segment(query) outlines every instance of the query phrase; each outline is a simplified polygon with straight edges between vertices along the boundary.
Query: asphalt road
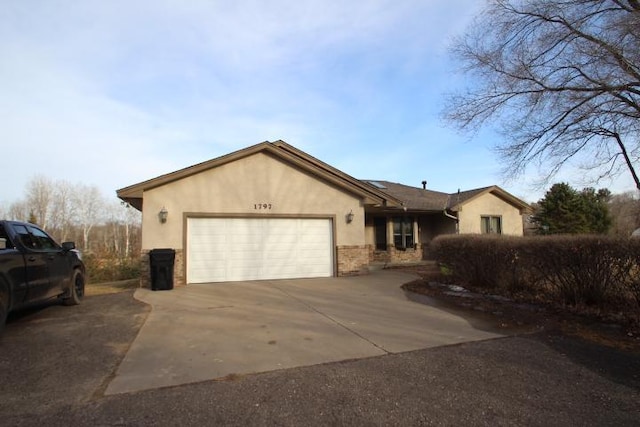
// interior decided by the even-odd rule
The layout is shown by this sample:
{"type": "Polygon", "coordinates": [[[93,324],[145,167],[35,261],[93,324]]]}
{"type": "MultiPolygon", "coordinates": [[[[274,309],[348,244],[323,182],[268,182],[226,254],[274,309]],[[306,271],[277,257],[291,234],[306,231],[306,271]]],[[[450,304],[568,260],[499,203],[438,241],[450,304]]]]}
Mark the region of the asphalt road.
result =
{"type": "Polygon", "coordinates": [[[590,343],[577,338],[543,333],[483,341],[245,376],[105,397],[103,392],[148,314],[148,307],[132,298],[131,291],[118,294],[87,297],[82,305],[75,307],[53,305],[12,316],[0,342],[0,425],[95,425],[100,426],[197,425],[558,425],[637,426],[640,422],[640,356],[590,343]]]}

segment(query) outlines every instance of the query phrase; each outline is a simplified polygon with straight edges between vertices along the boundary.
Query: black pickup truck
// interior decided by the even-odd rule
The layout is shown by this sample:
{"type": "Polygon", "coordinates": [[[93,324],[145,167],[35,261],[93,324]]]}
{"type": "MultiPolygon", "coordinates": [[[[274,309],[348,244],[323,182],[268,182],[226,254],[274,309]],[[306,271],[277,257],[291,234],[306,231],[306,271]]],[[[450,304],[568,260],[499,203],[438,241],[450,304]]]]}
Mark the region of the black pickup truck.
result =
{"type": "Polygon", "coordinates": [[[39,227],[29,223],[13,221],[0,221],[0,333],[3,328],[9,312],[31,304],[57,298],[67,305],[78,305],[84,295],[85,277],[85,267],[73,242],[66,242],[60,245],[39,227]]]}

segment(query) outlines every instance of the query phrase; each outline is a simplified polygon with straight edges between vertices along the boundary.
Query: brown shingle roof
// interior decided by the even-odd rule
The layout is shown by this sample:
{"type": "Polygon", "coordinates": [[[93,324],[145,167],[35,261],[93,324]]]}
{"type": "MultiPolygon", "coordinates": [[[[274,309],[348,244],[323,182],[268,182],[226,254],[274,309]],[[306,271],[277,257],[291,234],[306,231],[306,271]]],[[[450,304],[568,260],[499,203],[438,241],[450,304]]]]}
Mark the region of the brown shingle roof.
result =
{"type": "Polygon", "coordinates": [[[492,186],[458,192],[450,194],[424,189],[386,181],[374,180],[363,180],[369,185],[374,187],[396,199],[400,200],[407,209],[421,211],[441,211],[445,209],[456,211],[460,209],[465,203],[485,193],[490,193],[521,210],[523,212],[530,210],[530,206],[526,203],[497,186],[492,186]]]}
{"type": "Polygon", "coordinates": [[[488,190],[492,189],[491,185],[490,187],[483,187],[481,188],[457,192],[450,195],[451,197],[449,206],[450,208],[462,204],[471,199],[472,199],[488,190]]]}
{"type": "Polygon", "coordinates": [[[397,199],[401,200],[407,209],[427,211],[441,211],[448,207],[449,195],[445,193],[413,187],[393,182],[373,180],[364,180],[364,182],[397,199]],[[378,183],[379,185],[373,184],[378,183]]]}

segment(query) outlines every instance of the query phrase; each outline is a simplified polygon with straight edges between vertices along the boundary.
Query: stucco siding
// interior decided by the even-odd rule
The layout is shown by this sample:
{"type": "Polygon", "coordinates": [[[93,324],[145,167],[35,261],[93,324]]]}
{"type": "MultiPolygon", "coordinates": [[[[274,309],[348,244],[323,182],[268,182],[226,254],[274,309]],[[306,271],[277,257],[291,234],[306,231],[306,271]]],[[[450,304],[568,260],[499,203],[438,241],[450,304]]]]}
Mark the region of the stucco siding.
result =
{"type": "Polygon", "coordinates": [[[142,248],[146,250],[165,247],[183,249],[185,222],[185,213],[200,214],[262,216],[324,216],[334,219],[335,246],[364,246],[364,212],[359,199],[285,162],[265,153],[258,153],[144,192],[142,248]],[[164,206],[168,212],[168,221],[162,225],[158,219],[158,213],[164,206]],[[345,217],[351,210],[354,215],[353,222],[347,224],[345,217]]]}
{"type": "Polygon", "coordinates": [[[421,218],[419,225],[420,233],[420,243],[426,244],[439,235],[444,234],[454,234],[456,231],[456,221],[441,214],[434,214],[421,218]]]}
{"type": "Polygon", "coordinates": [[[468,234],[481,233],[481,216],[498,216],[502,218],[502,234],[523,236],[523,224],[519,209],[492,194],[483,194],[475,199],[465,203],[462,210],[458,212],[459,218],[459,232],[462,234],[468,234]]]}

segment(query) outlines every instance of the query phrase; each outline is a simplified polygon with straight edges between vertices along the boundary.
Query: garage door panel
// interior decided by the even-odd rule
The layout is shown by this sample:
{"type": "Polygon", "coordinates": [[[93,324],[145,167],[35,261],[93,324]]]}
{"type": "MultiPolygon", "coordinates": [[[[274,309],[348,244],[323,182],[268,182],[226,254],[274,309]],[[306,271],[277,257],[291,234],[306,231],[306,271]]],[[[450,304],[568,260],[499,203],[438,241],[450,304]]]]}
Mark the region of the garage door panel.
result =
{"type": "Polygon", "coordinates": [[[232,248],[234,246],[252,244],[256,244],[258,239],[257,235],[253,234],[240,234],[236,233],[226,238],[232,248]]]}
{"type": "Polygon", "coordinates": [[[187,222],[187,281],[190,283],[306,277],[327,277],[333,275],[332,225],[329,219],[267,218],[189,218],[187,222]]]}
{"type": "Polygon", "coordinates": [[[266,261],[265,265],[268,265],[269,262],[276,262],[281,260],[295,265],[296,263],[295,259],[299,256],[296,251],[292,251],[280,250],[278,251],[273,251],[262,254],[261,259],[262,261],[266,261]]]}
{"type": "Polygon", "coordinates": [[[237,243],[233,245],[226,245],[224,250],[230,253],[259,253],[263,250],[260,244],[255,242],[243,242],[241,243],[237,243]]]}
{"type": "Polygon", "coordinates": [[[194,254],[220,253],[228,250],[228,245],[223,242],[217,243],[219,242],[212,242],[207,244],[206,242],[201,242],[203,243],[191,244],[190,248],[194,254]]]}
{"type": "Polygon", "coordinates": [[[325,244],[330,240],[321,234],[317,234],[309,235],[311,234],[307,234],[300,236],[298,239],[300,243],[305,244],[325,244]]]}
{"type": "Polygon", "coordinates": [[[281,276],[285,275],[288,277],[295,276],[297,272],[297,267],[294,265],[286,264],[284,263],[280,264],[274,263],[276,264],[266,265],[264,268],[264,272],[268,275],[277,276],[281,276]]]}
{"type": "Polygon", "coordinates": [[[268,245],[267,248],[279,245],[286,244],[296,244],[298,240],[298,236],[292,234],[290,235],[271,235],[265,236],[265,245],[268,245]]]}
{"type": "Polygon", "coordinates": [[[308,253],[300,254],[298,258],[304,263],[307,264],[311,263],[314,264],[320,264],[324,265],[324,261],[318,261],[318,259],[321,259],[322,253],[318,252],[316,253],[308,253]]]}
{"type": "Polygon", "coordinates": [[[223,281],[225,277],[226,272],[224,268],[208,268],[206,269],[197,269],[191,272],[190,279],[190,283],[205,283],[210,282],[223,281]]]}
{"type": "Polygon", "coordinates": [[[197,226],[191,227],[191,231],[194,232],[194,237],[218,236],[226,236],[227,233],[224,227],[215,227],[208,225],[205,226],[201,225],[200,226],[196,225],[197,226]]]}
{"type": "Polygon", "coordinates": [[[325,246],[330,245],[329,240],[325,241],[319,241],[315,240],[317,241],[299,241],[297,246],[300,250],[317,249],[323,249],[327,247],[325,246]]]}
{"type": "Polygon", "coordinates": [[[211,248],[204,248],[201,251],[193,250],[195,248],[192,248],[192,255],[191,259],[205,262],[208,260],[214,260],[221,256],[224,256],[225,251],[221,250],[211,250],[211,248]]]}
{"type": "Polygon", "coordinates": [[[324,248],[309,248],[302,250],[298,253],[298,257],[306,259],[315,259],[322,258],[325,253],[325,252],[324,248]]]}
{"type": "MultiPolygon", "coordinates": [[[[284,225],[274,225],[273,222],[265,222],[263,230],[263,235],[268,236],[280,236],[293,235],[293,236],[297,235],[297,231],[295,222],[284,225]]],[[[286,220],[284,221],[290,222],[290,220],[286,220]]]]}

